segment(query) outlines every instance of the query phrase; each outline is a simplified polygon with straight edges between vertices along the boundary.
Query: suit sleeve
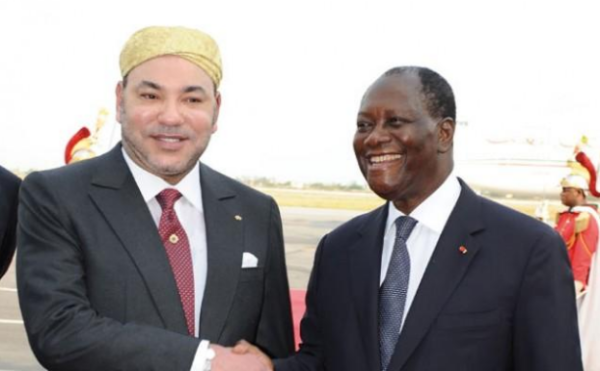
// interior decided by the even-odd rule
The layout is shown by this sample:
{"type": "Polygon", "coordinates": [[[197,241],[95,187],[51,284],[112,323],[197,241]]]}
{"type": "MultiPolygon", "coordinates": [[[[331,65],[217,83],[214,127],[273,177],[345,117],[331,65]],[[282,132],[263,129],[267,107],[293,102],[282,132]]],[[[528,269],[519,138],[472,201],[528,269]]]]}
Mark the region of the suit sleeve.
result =
{"type": "Polygon", "coordinates": [[[270,227],[269,240],[270,245],[266,262],[264,298],[257,333],[256,344],[271,357],[286,357],[294,352],[294,339],[290,295],[286,265],[281,218],[277,204],[271,199],[270,227]]]}
{"type": "Polygon", "coordinates": [[[514,337],[514,371],[582,371],[581,358],[573,280],[564,244],[558,234],[547,232],[538,239],[530,254],[522,282],[515,310],[514,337]]]}
{"type": "Polygon", "coordinates": [[[162,329],[133,323],[125,324],[98,314],[91,305],[86,292],[86,262],[78,237],[70,219],[43,174],[36,173],[29,176],[23,183],[19,206],[20,222],[18,230],[19,248],[17,254],[17,279],[20,304],[31,348],[39,361],[46,368],[52,370],[148,370],[172,370],[189,371],[200,340],[162,329]]]}
{"type": "Polygon", "coordinates": [[[285,359],[274,360],[275,371],[322,371],[324,368],[324,351],[319,321],[317,300],[319,285],[319,269],[326,236],[320,242],[315,254],[315,258],[308,286],[306,298],[306,311],[300,325],[300,329],[302,342],[300,346],[300,350],[293,356],[285,359]]]}
{"type": "Polygon", "coordinates": [[[4,223],[0,228],[0,278],[2,278],[9,268],[16,248],[17,207],[18,203],[18,192],[20,181],[17,177],[10,174],[5,177],[4,172],[0,167],[0,181],[4,184],[0,184],[0,197],[3,197],[0,201],[0,223],[4,223]]]}

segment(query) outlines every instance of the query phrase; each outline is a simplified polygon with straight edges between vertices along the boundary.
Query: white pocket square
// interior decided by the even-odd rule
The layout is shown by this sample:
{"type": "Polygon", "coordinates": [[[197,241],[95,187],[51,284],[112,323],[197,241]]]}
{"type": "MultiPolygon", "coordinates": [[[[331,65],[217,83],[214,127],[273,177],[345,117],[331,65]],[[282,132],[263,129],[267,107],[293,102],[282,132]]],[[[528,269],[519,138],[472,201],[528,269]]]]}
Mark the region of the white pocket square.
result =
{"type": "Polygon", "coordinates": [[[244,252],[243,255],[242,264],[242,268],[256,268],[258,265],[258,258],[252,254],[248,252],[244,252]]]}

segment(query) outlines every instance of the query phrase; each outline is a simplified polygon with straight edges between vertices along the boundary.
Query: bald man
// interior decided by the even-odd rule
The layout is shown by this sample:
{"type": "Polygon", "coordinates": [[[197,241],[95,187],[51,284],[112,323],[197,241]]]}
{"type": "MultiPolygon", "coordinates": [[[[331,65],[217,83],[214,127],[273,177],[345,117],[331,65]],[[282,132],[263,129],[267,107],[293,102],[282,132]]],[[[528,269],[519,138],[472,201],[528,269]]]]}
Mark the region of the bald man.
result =
{"type": "MultiPolygon", "coordinates": [[[[307,310],[301,324],[302,343],[296,356],[275,362],[275,371],[582,371],[572,276],[562,240],[552,229],[536,220],[476,195],[454,172],[453,151],[457,104],[451,86],[439,73],[425,67],[402,66],[388,70],[367,89],[359,106],[353,144],[358,164],[371,189],[388,202],[379,208],[351,220],[324,236],[317,249],[307,295],[307,310]]],[[[241,351],[258,352],[246,344],[236,347],[241,351]]]]}
{"type": "Polygon", "coordinates": [[[241,339],[250,339],[268,354],[277,357],[288,356],[293,350],[293,333],[280,213],[274,200],[219,173],[199,161],[216,129],[221,97],[218,89],[222,73],[218,47],[211,37],[199,31],[178,27],[150,27],[136,32],[124,46],[120,60],[122,79],[116,86],[117,118],[122,128],[122,142],[105,155],[58,169],[31,174],[24,182],[21,202],[20,251],[18,255],[18,285],[20,302],[31,347],[42,365],[51,370],[220,370],[243,366],[247,370],[261,370],[262,366],[256,357],[236,356],[218,344],[229,346],[241,339]]]}

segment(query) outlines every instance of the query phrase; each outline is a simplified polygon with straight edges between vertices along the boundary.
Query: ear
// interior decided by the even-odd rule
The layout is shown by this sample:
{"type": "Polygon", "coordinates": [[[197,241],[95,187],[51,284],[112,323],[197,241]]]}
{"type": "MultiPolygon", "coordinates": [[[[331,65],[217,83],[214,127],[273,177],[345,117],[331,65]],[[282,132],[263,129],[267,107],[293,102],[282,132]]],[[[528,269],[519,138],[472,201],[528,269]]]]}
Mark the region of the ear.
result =
{"type": "Polygon", "coordinates": [[[217,132],[218,127],[217,123],[220,110],[221,102],[221,96],[220,92],[216,92],[215,99],[216,102],[213,115],[212,132],[213,133],[217,132]]]}
{"type": "Polygon", "coordinates": [[[116,120],[120,123],[122,123],[122,117],[123,101],[123,93],[124,95],[123,89],[124,91],[123,82],[121,81],[119,82],[118,82],[115,90],[116,98],[116,120]]]}
{"type": "Polygon", "coordinates": [[[453,140],[455,129],[455,123],[453,119],[448,117],[444,119],[437,123],[438,139],[438,153],[444,153],[449,152],[452,148],[453,144],[453,140]]]}

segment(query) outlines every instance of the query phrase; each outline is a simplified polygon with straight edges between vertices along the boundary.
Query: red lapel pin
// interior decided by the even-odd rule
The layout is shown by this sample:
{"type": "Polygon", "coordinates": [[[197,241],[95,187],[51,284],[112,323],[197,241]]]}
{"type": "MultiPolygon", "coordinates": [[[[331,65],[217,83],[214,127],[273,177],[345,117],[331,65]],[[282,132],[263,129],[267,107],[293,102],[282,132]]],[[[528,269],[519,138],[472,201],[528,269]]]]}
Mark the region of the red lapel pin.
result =
{"type": "Polygon", "coordinates": [[[467,253],[468,251],[466,247],[461,245],[459,248],[459,250],[463,255],[467,253]]]}

